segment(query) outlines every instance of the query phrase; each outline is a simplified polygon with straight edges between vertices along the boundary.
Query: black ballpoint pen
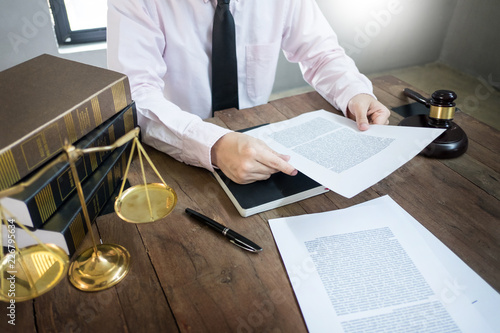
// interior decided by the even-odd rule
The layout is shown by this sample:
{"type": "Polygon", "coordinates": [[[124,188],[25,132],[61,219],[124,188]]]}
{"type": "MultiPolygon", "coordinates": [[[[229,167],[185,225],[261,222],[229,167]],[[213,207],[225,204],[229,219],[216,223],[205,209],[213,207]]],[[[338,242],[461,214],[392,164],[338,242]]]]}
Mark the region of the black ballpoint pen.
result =
{"type": "Polygon", "coordinates": [[[193,210],[189,208],[186,208],[185,211],[187,214],[195,218],[205,224],[222,233],[226,237],[228,238],[230,242],[242,248],[251,252],[258,252],[262,251],[262,248],[253,242],[243,236],[208,217],[193,210]]]}

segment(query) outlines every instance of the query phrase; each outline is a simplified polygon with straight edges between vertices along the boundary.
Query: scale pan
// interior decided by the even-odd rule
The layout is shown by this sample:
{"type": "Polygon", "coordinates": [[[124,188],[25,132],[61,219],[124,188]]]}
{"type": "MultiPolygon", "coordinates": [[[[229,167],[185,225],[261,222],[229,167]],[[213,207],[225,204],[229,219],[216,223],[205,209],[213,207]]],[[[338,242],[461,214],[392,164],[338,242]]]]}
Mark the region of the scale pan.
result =
{"type": "Polygon", "coordinates": [[[0,263],[0,272],[1,276],[0,283],[0,301],[9,302],[12,298],[19,302],[32,299],[41,295],[47,292],[57,285],[66,274],[68,269],[69,258],[65,251],[53,244],[37,244],[20,249],[13,254],[8,254],[3,257],[0,263]]]}
{"type": "Polygon", "coordinates": [[[116,199],[114,207],[118,216],[125,221],[135,223],[144,223],[153,222],[166,216],[172,211],[176,204],[177,200],[177,196],[174,190],[162,183],[149,183],[149,184],[136,185],[131,187],[122,193],[122,195],[116,199]],[[151,214],[148,205],[147,192],[151,203],[151,214]]]}

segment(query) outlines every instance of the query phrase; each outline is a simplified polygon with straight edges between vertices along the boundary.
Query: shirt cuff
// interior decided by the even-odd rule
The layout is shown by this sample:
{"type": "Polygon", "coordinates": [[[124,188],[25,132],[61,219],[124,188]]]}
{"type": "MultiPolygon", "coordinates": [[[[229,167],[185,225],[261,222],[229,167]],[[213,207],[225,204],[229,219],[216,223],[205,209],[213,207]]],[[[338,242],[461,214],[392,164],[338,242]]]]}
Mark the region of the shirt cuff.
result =
{"type": "MultiPolygon", "coordinates": [[[[329,101],[333,106],[342,111],[344,115],[346,115],[349,101],[355,96],[359,94],[366,94],[372,96],[376,98],[373,92],[373,87],[371,83],[368,79],[361,80],[357,77],[354,77],[347,80],[343,85],[337,84],[334,89],[326,90],[326,94],[322,96],[329,101]]],[[[322,91],[320,89],[318,92],[322,91]]]]}
{"type": "Polygon", "coordinates": [[[184,136],[184,144],[182,156],[182,160],[191,165],[202,167],[212,172],[215,170],[211,160],[211,150],[214,144],[224,135],[233,131],[204,121],[203,121],[191,123],[184,136]]]}

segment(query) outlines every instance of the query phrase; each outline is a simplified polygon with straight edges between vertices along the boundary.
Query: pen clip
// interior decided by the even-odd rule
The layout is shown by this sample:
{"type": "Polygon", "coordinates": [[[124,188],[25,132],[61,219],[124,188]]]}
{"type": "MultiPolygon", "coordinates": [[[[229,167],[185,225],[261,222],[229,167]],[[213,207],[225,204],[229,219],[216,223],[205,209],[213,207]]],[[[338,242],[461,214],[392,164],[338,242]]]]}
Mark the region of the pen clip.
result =
{"type": "Polygon", "coordinates": [[[258,252],[262,251],[262,247],[258,249],[252,246],[247,244],[240,240],[235,238],[236,239],[230,239],[229,241],[235,245],[241,248],[251,252],[258,252]]]}

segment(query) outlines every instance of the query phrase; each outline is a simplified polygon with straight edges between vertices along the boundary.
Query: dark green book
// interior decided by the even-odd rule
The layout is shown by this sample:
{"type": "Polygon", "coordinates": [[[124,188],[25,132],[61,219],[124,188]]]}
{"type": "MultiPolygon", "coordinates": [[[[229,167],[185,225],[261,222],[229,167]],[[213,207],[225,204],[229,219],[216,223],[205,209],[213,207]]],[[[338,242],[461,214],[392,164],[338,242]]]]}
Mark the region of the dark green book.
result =
{"type": "MultiPolygon", "coordinates": [[[[91,223],[93,223],[99,214],[104,208],[108,200],[111,199],[116,189],[120,186],[128,160],[130,149],[132,144],[130,142],[114,150],[111,154],[85,182],[82,182],[82,187],[91,223]]],[[[43,243],[51,243],[60,246],[70,257],[74,254],[83,240],[88,231],[84,218],[79,198],[75,191],[70,197],[44,225],[40,228],[32,231],[43,243]]],[[[15,233],[17,246],[21,248],[37,243],[36,239],[32,237],[17,225],[15,233]]],[[[7,232],[4,232],[4,239],[7,232]]]]}
{"type": "Polygon", "coordinates": [[[265,211],[303,200],[329,191],[330,190],[300,172],[295,176],[290,176],[280,172],[272,175],[269,179],[243,185],[238,184],[229,179],[221,170],[217,169],[213,174],[231,201],[242,217],[247,217],[265,211]]]}
{"type": "MultiPolygon", "coordinates": [[[[55,165],[46,172],[36,181],[20,193],[7,198],[0,199],[2,205],[18,222],[29,227],[40,228],[75,191],[75,185],[71,171],[67,162],[62,162],[55,165]]],[[[137,118],[135,104],[133,103],[102,124],[76,143],[75,147],[81,149],[111,145],[119,138],[137,126],[137,118]]],[[[109,155],[110,151],[97,153],[85,154],[75,163],[79,177],[82,182],[86,180],[109,155]]],[[[27,181],[28,177],[21,181],[27,181]]]]}
{"type": "MultiPolygon", "coordinates": [[[[274,174],[266,180],[253,182],[253,183],[243,185],[235,183],[224,174],[220,169],[216,169],[213,174],[241,216],[245,217],[289,204],[327,192],[329,189],[318,183],[300,172],[295,176],[289,176],[280,172],[274,174]]],[[[253,127],[239,131],[242,132],[255,128],[253,127]]],[[[256,127],[264,126],[268,124],[264,124],[256,127]]]]}

